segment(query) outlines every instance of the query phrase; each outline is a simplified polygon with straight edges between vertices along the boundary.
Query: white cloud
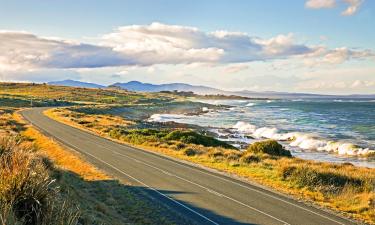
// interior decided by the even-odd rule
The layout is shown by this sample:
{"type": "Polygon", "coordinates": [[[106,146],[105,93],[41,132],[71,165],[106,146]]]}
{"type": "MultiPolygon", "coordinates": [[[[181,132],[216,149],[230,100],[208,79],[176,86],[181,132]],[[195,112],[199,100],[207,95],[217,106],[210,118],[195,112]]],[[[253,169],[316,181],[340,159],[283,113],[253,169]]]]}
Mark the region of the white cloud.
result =
{"type": "Polygon", "coordinates": [[[24,32],[0,31],[0,71],[13,71],[43,68],[74,68],[78,69],[129,66],[145,66],[150,67],[148,73],[154,72],[152,66],[159,64],[173,65],[178,64],[189,64],[193,67],[197,65],[228,65],[227,73],[234,73],[247,68],[240,63],[280,59],[301,58],[305,60],[308,65],[334,64],[341,63],[347,60],[366,58],[375,54],[368,50],[363,51],[344,48],[330,50],[323,46],[313,47],[297,43],[292,33],[280,35],[267,39],[263,39],[240,32],[217,31],[213,32],[202,32],[198,28],[157,23],[153,23],[149,25],[137,25],[120,27],[113,32],[102,36],[96,44],[88,44],[54,38],[47,38],[24,32]]]}
{"type": "MultiPolygon", "coordinates": [[[[336,5],[337,0],[307,0],[305,3],[305,7],[313,9],[329,8],[333,8],[336,7],[337,3],[336,5]]],[[[364,0],[341,0],[347,7],[341,14],[341,15],[346,16],[350,16],[356,13],[359,9],[364,0]]]]}
{"type": "Polygon", "coordinates": [[[237,73],[244,70],[246,70],[250,67],[248,65],[240,63],[241,64],[232,64],[228,66],[225,67],[224,72],[227,73],[237,73]]]}
{"type": "Polygon", "coordinates": [[[336,6],[336,0],[307,0],[305,4],[305,7],[310,8],[316,9],[325,8],[332,8],[336,6]]]}
{"type": "Polygon", "coordinates": [[[33,34],[24,32],[0,31],[0,70],[13,70],[39,68],[93,68],[113,66],[132,65],[148,66],[156,64],[221,63],[233,63],[283,58],[295,55],[307,53],[311,50],[307,46],[295,44],[292,39],[292,34],[282,35],[266,40],[255,38],[244,33],[223,31],[207,33],[192,27],[169,25],[158,23],[153,23],[149,25],[137,25],[120,27],[114,32],[104,35],[100,40],[98,45],[81,43],[65,40],[40,37],[33,34]]]}
{"type": "Polygon", "coordinates": [[[346,61],[355,59],[357,60],[361,60],[375,57],[375,53],[373,51],[369,50],[355,50],[349,49],[346,47],[337,48],[333,49],[328,49],[324,47],[317,47],[314,52],[302,56],[304,60],[305,65],[310,66],[335,65],[344,63],[346,61]]]}
{"type": "Polygon", "coordinates": [[[13,70],[40,68],[86,68],[123,65],[132,63],[131,59],[118,52],[113,51],[111,48],[87,44],[69,42],[69,41],[58,40],[42,38],[30,33],[22,32],[0,31],[0,70],[15,71],[13,70]]]}
{"type": "Polygon", "coordinates": [[[292,34],[282,35],[266,40],[256,38],[245,33],[222,31],[218,31],[207,33],[192,27],[169,25],[158,23],[153,23],[149,25],[137,25],[120,27],[112,33],[104,35],[101,44],[105,46],[110,46],[115,50],[127,55],[131,55],[138,59],[140,64],[148,65],[153,64],[161,64],[165,63],[169,64],[190,63],[201,62],[230,63],[254,61],[288,57],[288,56],[302,54],[309,52],[310,50],[307,46],[295,44],[292,40],[292,34]]]}
{"type": "Polygon", "coordinates": [[[356,13],[358,10],[360,6],[363,2],[362,0],[344,0],[344,2],[345,2],[349,5],[347,9],[346,10],[342,12],[342,15],[346,16],[350,16],[356,13]]]}

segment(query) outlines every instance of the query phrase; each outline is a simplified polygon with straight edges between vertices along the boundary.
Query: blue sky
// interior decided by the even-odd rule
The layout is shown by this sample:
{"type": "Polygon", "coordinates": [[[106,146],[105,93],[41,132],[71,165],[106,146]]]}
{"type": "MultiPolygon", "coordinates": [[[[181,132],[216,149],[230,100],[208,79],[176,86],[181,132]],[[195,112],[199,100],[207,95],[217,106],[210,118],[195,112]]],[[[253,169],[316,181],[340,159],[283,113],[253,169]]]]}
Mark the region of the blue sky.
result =
{"type": "Polygon", "coordinates": [[[69,0],[48,2],[41,0],[22,1],[18,0],[0,1],[0,64],[0,79],[19,81],[45,81],[69,78],[108,84],[121,81],[137,80],[156,83],[179,82],[208,85],[230,90],[248,89],[261,91],[265,90],[347,94],[354,93],[373,93],[375,89],[375,11],[375,2],[370,0],[345,0],[239,1],[199,0],[185,1],[170,0],[136,1],[77,1],[69,0]],[[349,7],[354,7],[354,11],[342,14],[349,7]]]}

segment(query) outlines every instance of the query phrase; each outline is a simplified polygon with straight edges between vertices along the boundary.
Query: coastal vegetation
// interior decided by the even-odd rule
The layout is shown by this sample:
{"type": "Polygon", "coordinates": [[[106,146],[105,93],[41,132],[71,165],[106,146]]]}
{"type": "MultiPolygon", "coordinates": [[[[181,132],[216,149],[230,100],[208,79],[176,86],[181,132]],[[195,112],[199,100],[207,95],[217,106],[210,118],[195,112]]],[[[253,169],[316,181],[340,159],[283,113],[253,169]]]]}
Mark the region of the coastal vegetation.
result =
{"type": "Polygon", "coordinates": [[[135,129],[135,122],[109,114],[83,114],[73,109],[68,108],[50,109],[45,114],[57,120],[117,141],[139,147],[144,149],[206,166],[210,168],[225,172],[235,176],[257,182],[298,198],[304,199],[339,212],[351,217],[375,224],[375,169],[356,167],[350,164],[339,164],[310,161],[292,157],[290,152],[274,140],[266,140],[253,143],[242,152],[230,145],[224,145],[219,141],[202,133],[186,128],[165,128],[165,124],[159,124],[164,129],[135,129]],[[108,120],[122,120],[123,122],[103,127],[99,121],[104,118],[108,120]],[[83,123],[77,123],[75,119],[78,113],[81,120],[97,118],[97,122],[83,123]]]}
{"type": "MultiPolygon", "coordinates": [[[[20,109],[30,106],[31,100],[35,105],[38,101],[41,106],[67,106],[48,110],[45,114],[56,120],[70,125],[122,143],[132,145],[143,149],[205,166],[239,178],[259,183],[276,190],[330,209],[371,224],[375,224],[375,169],[356,167],[350,164],[339,164],[316,162],[292,157],[290,153],[274,140],[267,140],[256,142],[241,150],[225,142],[216,139],[200,128],[182,124],[149,122],[145,120],[154,113],[202,113],[202,107],[221,107],[187,101],[185,97],[169,93],[138,93],[119,90],[62,87],[36,84],[8,84],[0,83],[0,135],[12,139],[14,135],[22,140],[21,146],[31,145],[24,155],[28,157],[35,157],[47,178],[55,181],[50,184],[51,190],[58,187],[59,203],[68,202],[69,207],[79,208],[79,215],[73,215],[83,224],[116,224],[116,221],[126,221],[130,223],[161,224],[173,224],[174,217],[161,218],[157,216],[161,209],[164,216],[169,214],[160,206],[152,207],[150,201],[139,188],[126,185],[112,178],[86,162],[83,157],[54,142],[23,122],[16,112],[20,109]]],[[[69,212],[70,208],[59,211],[69,212]]]]}

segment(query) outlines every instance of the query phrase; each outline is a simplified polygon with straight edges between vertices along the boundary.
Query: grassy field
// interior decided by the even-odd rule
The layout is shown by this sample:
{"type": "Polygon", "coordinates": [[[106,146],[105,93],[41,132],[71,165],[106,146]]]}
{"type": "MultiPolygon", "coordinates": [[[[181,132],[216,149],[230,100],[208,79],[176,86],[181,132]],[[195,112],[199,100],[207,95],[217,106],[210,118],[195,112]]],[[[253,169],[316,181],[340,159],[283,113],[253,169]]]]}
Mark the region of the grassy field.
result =
{"type": "Polygon", "coordinates": [[[31,101],[39,106],[67,106],[67,108],[50,109],[46,114],[57,120],[111,139],[138,147],[202,165],[259,183],[295,197],[309,201],[371,224],[375,224],[375,169],[361,168],[348,164],[322,163],[294,158],[276,142],[271,141],[253,144],[245,151],[240,151],[228,144],[211,137],[197,127],[171,123],[158,124],[145,122],[144,119],[155,113],[200,113],[205,104],[186,101],[184,97],[169,93],[139,93],[115,90],[109,90],[63,87],[33,84],[10,84],[0,83],[0,136],[20,136],[37,148],[32,155],[43,162],[48,179],[56,179],[55,185],[60,186],[62,191],[58,193],[62,200],[70,199],[72,207],[80,207],[80,220],[84,224],[102,223],[115,224],[119,221],[126,221],[132,223],[167,224],[176,222],[176,215],[168,214],[162,206],[150,207],[147,196],[141,188],[129,186],[110,177],[85,162],[81,156],[60,146],[24,124],[14,112],[20,108],[30,106],[31,101]],[[159,218],[158,213],[171,216],[159,218]]]}
{"type": "MultiPolygon", "coordinates": [[[[11,89],[1,89],[0,102],[0,225],[21,224],[41,225],[58,224],[62,225],[91,224],[192,224],[189,220],[153,200],[144,188],[130,185],[125,181],[120,181],[107,175],[84,160],[82,156],[60,145],[25,123],[17,111],[30,105],[30,94],[33,98],[34,106],[37,101],[40,106],[59,105],[88,104],[75,95],[70,96],[75,102],[69,102],[51,99],[46,96],[53,93],[65,91],[67,95],[71,95],[69,88],[51,87],[49,93],[43,96],[43,85],[38,85],[33,89],[35,85],[20,84],[18,92],[13,84],[11,89]],[[31,85],[31,91],[28,95],[24,90],[30,90],[31,85]]],[[[114,125],[121,121],[112,120],[100,120],[103,125],[114,125]]]]}
{"type": "Polygon", "coordinates": [[[199,164],[257,182],[301,199],[308,200],[320,205],[337,211],[351,217],[370,223],[375,224],[375,169],[356,167],[350,164],[338,164],[314,162],[291,157],[290,152],[285,150],[276,141],[269,141],[251,144],[246,151],[240,151],[229,145],[216,140],[210,137],[185,128],[140,129],[134,128],[134,121],[126,120],[120,117],[107,114],[87,114],[73,110],[59,108],[47,111],[48,116],[64,123],[125,143],[199,164]],[[100,123],[103,121],[117,121],[112,123],[100,123]]]}
{"type": "Polygon", "coordinates": [[[104,104],[115,104],[126,105],[139,104],[162,103],[169,102],[182,98],[175,95],[163,93],[152,94],[144,93],[139,93],[113,89],[100,89],[80,88],[56,86],[40,84],[20,83],[0,83],[0,96],[2,107],[6,102],[10,102],[11,106],[15,106],[12,104],[19,104],[21,106],[30,106],[31,100],[33,101],[34,106],[49,105],[57,105],[79,103],[83,104],[87,103],[104,104]],[[23,102],[21,103],[17,103],[17,101],[23,102]]]}

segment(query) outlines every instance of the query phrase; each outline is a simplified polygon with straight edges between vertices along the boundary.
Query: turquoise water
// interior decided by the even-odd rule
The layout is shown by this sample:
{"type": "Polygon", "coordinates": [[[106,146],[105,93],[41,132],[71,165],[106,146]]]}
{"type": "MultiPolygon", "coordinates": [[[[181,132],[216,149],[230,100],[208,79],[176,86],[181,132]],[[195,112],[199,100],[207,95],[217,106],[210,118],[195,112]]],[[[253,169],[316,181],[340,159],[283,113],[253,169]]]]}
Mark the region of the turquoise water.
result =
{"type": "Polygon", "coordinates": [[[171,121],[194,124],[206,127],[217,134],[221,139],[234,142],[239,145],[252,142],[259,139],[270,138],[276,139],[283,143],[295,156],[307,159],[335,162],[349,162],[361,166],[375,167],[375,160],[367,155],[375,152],[375,100],[354,100],[316,99],[304,100],[291,100],[254,101],[246,100],[207,100],[202,102],[219,105],[229,105],[231,109],[215,111],[209,109],[202,109],[208,113],[196,116],[163,114],[153,115],[150,120],[157,121],[171,121]]]}

